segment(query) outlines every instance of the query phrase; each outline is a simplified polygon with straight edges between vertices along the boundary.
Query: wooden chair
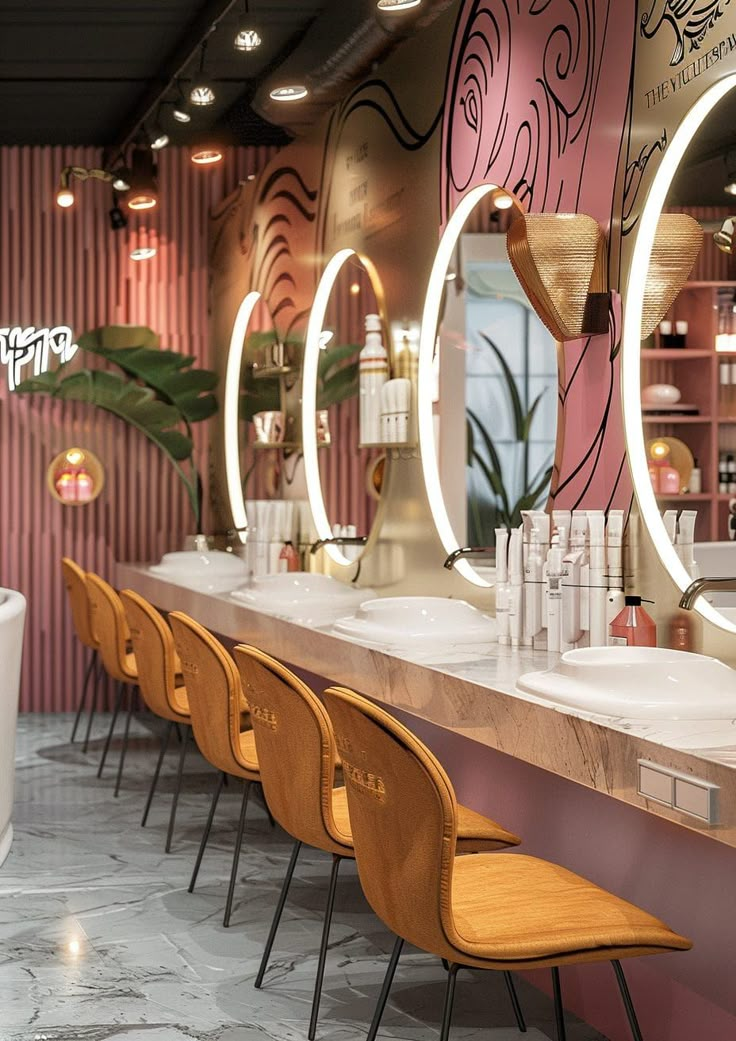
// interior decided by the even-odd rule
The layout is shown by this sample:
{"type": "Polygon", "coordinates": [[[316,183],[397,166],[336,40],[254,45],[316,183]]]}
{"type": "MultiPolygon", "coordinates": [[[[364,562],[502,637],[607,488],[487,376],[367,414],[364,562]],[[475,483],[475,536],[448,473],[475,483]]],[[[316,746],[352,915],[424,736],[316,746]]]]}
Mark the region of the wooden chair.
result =
{"type": "Polygon", "coordinates": [[[90,681],[92,684],[92,695],[82,752],[87,752],[93,719],[96,712],[99,683],[103,670],[99,657],[98,642],[91,625],[91,608],[87,588],[85,572],[71,558],[63,557],[62,562],[63,579],[67,591],[75,633],[80,642],[90,653],[81,693],[69,743],[74,743],[77,731],[85,707],[90,681]]]}

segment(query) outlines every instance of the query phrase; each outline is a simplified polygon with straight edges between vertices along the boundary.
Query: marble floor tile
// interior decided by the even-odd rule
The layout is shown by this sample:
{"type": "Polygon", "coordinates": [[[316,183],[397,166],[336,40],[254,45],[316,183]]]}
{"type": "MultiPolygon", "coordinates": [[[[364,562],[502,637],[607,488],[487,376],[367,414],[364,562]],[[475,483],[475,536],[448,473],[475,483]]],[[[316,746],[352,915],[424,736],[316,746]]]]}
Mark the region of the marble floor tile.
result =
{"type": "MultiPolygon", "coordinates": [[[[99,718],[88,754],[68,744],[72,716],[22,716],[19,722],[14,845],[0,873],[0,1041],[305,1041],[331,858],[303,849],[262,990],[254,990],[253,983],[293,842],[280,829],[271,827],[258,793],[251,796],[230,929],[223,929],[222,920],[241,795],[237,782],[224,790],[194,894],[186,891],[216,776],[195,750],[189,756],[171,855],[163,850],[177,756],[172,748],[145,830],[140,819],[158,747],[156,724],[143,717],[134,721],[120,798],[112,798],[119,746],[115,740],[103,779],[95,776],[108,719],[99,718]]],[[[356,1041],[366,1035],[393,940],[363,898],[353,863],[341,865],[318,1031],[319,1041],[356,1041]]],[[[501,976],[465,971],[458,979],[452,1041],[547,1041],[555,1035],[550,1001],[523,980],[517,984],[529,1027],[523,1035],[515,1027],[501,976]]],[[[420,951],[404,951],[379,1036],[384,1040],[419,1041],[437,1036],[442,1010],[444,972],[438,962],[420,951]]],[[[593,1029],[569,1016],[569,1041],[605,1041],[593,1029]]]]}

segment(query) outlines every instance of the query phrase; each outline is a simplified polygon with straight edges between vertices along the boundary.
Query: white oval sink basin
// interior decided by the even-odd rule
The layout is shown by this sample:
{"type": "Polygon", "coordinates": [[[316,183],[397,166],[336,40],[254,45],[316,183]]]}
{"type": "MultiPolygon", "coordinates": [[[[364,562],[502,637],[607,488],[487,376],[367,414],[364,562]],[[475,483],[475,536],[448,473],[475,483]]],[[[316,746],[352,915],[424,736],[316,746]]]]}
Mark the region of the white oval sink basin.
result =
{"type": "Polygon", "coordinates": [[[324,574],[304,572],[291,572],[254,577],[250,585],[232,592],[232,597],[249,606],[265,612],[303,623],[326,624],[342,614],[354,609],[368,596],[374,596],[373,590],[352,586],[324,574]]]}
{"type": "Polygon", "coordinates": [[[151,573],[171,582],[197,591],[213,593],[226,592],[242,584],[247,579],[248,571],[246,564],[241,558],[231,553],[216,550],[198,551],[167,552],[159,563],[148,568],[151,573]]]}
{"type": "Polygon", "coordinates": [[[717,659],[704,655],[661,648],[618,647],[581,648],[564,653],[553,668],[524,675],[516,682],[518,689],[558,705],[612,717],[649,720],[718,719],[736,718],[736,671],[717,659]]]}
{"type": "Polygon", "coordinates": [[[465,601],[438,597],[414,597],[406,596],[369,600],[362,603],[354,616],[342,619],[333,627],[336,632],[370,643],[394,646],[413,646],[430,643],[439,647],[463,646],[492,643],[496,637],[496,621],[465,601]]]}

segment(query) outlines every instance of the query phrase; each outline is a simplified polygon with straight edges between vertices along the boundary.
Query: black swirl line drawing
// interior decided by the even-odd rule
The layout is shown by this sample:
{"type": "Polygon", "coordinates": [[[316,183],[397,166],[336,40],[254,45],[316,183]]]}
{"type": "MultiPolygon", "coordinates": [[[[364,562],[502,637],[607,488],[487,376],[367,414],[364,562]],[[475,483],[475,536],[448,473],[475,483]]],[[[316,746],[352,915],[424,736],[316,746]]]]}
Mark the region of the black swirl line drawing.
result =
{"type": "Polygon", "coordinates": [[[726,7],[730,4],[730,0],[652,0],[652,5],[649,11],[642,14],[640,25],[640,34],[650,40],[659,32],[663,25],[669,25],[675,34],[675,44],[669,64],[672,68],[682,63],[687,53],[698,50],[708,34],[723,15],[726,7]]]}
{"type": "Polygon", "coordinates": [[[622,223],[622,235],[625,236],[631,233],[637,225],[640,215],[637,205],[649,163],[655,155],[658,161],[667,149],[668,140],[666,128],[663,129],[659,138],[653,142],[642,147],[637,155],[627,163],[624,175],[624,185],[622,223]]]}

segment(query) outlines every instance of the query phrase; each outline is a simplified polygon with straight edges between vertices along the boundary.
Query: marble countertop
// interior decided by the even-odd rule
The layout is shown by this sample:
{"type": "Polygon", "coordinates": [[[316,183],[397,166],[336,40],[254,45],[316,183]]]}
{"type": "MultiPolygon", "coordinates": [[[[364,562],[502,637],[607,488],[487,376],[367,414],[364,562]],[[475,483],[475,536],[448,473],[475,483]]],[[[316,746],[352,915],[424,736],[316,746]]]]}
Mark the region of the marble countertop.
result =
{"type": "MultiPolygon", "coordinates": [[[[528,649],[514,650],[491,643],[485,648],[455,648],[440,659],[430,651],[368,647],[332,631],[322,612],[318,626],[300,624],[250,608],[226,594],[200,593],[162,580],[150,573],[145,565],[118,564],[115,579],[119,588],[132,587],[164,610],[184,610],[219,634],[234,641],[251,642],[280,659],[471,739],[736,847],[736,720],[649,721],[616,719],[550,705],[515,688],[518,676],[550,667],[558,656],[528,649]],[[644,759],[719,786],[719,824],[709,824],[641,796],[637,791],[638,759],[644,759]]],[[[345,612],[336,609],[334,621],[345,612]]]]}

